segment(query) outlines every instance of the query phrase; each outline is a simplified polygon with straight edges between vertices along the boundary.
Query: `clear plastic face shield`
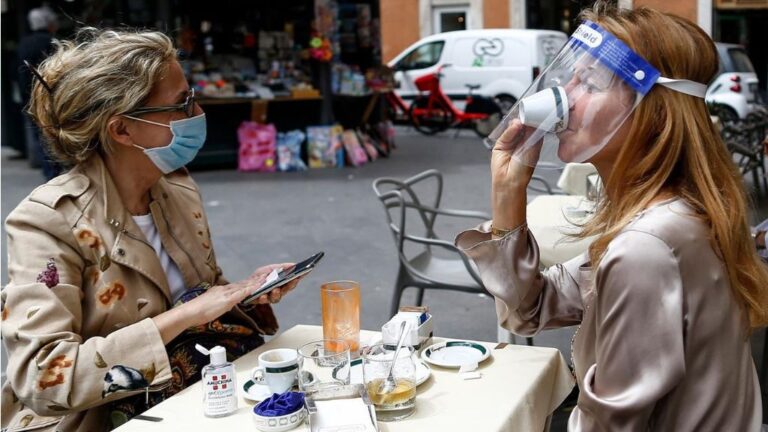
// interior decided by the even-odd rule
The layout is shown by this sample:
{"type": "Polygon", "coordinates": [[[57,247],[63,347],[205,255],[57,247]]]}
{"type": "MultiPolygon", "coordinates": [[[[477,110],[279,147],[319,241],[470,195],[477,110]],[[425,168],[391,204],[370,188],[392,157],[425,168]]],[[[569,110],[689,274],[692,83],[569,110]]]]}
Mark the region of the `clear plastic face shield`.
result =
{"type": "Polygon", "coordinates": [[[662,77],[657,70],[618,39],[595,23],[587,21],[580,25],[549,66],[541,73],[486,140],[486,147],[512,150],[515,159],[529,166],[558,167],[571,162],[586,162],[607,145],[654,84],[660,84],[703,99],[706,85],[686,80],[673,80],[662,77]]]}

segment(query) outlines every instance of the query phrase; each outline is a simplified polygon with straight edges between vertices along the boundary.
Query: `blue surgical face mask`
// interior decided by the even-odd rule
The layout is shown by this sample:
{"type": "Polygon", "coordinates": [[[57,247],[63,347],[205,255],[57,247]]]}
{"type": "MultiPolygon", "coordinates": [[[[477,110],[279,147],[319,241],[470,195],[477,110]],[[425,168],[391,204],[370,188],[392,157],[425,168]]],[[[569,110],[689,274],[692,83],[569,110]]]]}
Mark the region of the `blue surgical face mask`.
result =
{"type": "Polygon", "coordinates": [[[205,113],[197,116],[180,120],[171,121],[169,125],[126,115],[127,118],[151,124],[170,128],[173,135],[171,142],[166,146],[154,148],[144,148],[135,144],[133,145],[142,150],[157,167],[165,174],[172,172],[186,165],[192,161],[206,140],[206,124],[205,113]]]}

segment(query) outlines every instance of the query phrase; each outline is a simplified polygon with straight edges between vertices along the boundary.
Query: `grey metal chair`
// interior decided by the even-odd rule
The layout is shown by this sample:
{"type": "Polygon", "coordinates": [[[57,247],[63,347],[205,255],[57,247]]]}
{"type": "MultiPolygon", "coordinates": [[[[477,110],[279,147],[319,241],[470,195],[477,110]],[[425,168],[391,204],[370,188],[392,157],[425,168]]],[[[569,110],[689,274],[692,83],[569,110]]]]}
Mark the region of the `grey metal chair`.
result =
{"type": "Polygon", "coordinates": [[[443,178],[439,171],[431,169],[404,180],[392,178],[378,178],[373,183],[373,189],[384,207],[388,225],[394,237],[399,259],[399,267],[391,303],[390,316],[397,313],[404,290],[409,287],[418,288],[416,304],[422,305],[425,289],[449,290],[477,294],[488,294],[472,262],[451,242],[439,238],[435,231],[435,223],[438,216],[487,220],[491,217],[483,212],[440,208],[443,186],[443,178]],[[416,186],[424,187],[429,186],[430,181],[434,181],[430,190],[431,197],[425,198],[426,192],[420,197],[414,188],[416,186]],[[446,251],[439,255],[434,252],[438,250],[446,251]]]}
{"type": "Polygon", "coordinates": [[[545,176],[541,175],[548,171],[551,172],[556,172],[558,176],[562,174],[564,166],[560,164],[549,162],[541,161],[537,163],[538,173],[533,175],[528,185],[528,191],[536,192],[537,194],[558,195],[562,195],[566,194],[563,190],[556,186],[551,185],[545,176]]]}

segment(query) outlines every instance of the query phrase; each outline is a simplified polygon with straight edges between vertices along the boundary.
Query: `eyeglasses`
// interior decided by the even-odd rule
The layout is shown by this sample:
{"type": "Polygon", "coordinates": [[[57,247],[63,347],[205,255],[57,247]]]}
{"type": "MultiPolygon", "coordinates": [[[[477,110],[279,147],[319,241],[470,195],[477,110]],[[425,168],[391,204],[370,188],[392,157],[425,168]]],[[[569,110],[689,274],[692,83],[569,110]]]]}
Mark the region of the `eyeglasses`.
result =
{"type": "Polygon", "coordinates": [[[127,115],[135,116],[144,114],[162,112],[184,112],[188,118],[194,116],[196,102],[194,89],[190,89],[187,94],[185,101],[181,104],[165,106],[153,106],[141,107],[124,114],[127,115]]]}

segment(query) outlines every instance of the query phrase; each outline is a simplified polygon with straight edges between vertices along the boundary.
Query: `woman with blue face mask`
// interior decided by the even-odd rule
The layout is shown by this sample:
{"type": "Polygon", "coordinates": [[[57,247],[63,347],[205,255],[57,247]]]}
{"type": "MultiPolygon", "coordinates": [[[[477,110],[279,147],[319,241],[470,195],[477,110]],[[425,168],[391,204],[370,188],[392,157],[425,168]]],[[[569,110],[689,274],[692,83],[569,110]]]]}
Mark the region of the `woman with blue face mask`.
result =
{"type": "Polygon", "coordinates": [[[72,169],[30,193],[7,218],[9,283],[2,291],[2,329],[8,354],[7,379],[2,391],[2,428],[79,431],[108,430],[196,381],[206,360],[194,351],[194,344],[225,346],[232,359],[263,344],[262,335],[276,333],[277,323],[270,306],[295,287],[296,282],[277,289],[245,307],[239,303],[262,285],[273,270],[291,266],[281,263],[258,268],[249,278],[233,284],[225,279],[217,262],[200,192],[184,167],[193,159],[206,140],[205,116],[187,82],[169,37],[157,32],[123,32],[83,29],[73,41],[58,42],[55,53],[32,71],[36,77],[28,110],[43,132],[51,155],[72,169]]]}

